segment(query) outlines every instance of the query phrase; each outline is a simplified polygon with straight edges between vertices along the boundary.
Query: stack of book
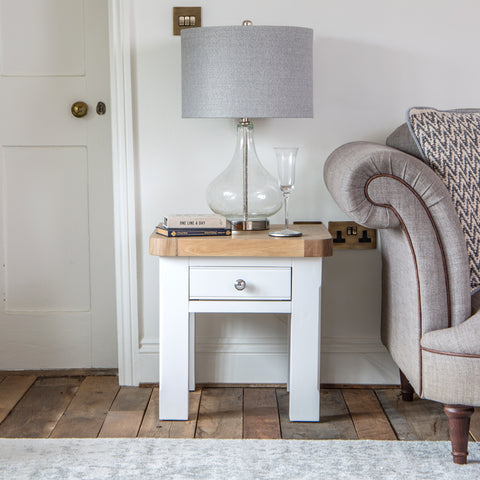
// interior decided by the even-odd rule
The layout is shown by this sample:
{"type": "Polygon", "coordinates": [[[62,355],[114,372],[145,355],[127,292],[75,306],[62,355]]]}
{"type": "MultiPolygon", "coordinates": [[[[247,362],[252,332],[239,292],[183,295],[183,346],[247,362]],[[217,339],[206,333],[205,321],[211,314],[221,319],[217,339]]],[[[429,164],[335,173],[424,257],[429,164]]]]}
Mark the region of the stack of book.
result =
{"type": "Polygon", "coordinates": [[[193,214],[178,214],[174,215],[168,215],[164,217],[163,222],[156,226],[156,234],[169,237],[204,236],[229,236],[232,232],[230,222],[224,217],[220,215],[210,214],[199,215],[193,214]]]}

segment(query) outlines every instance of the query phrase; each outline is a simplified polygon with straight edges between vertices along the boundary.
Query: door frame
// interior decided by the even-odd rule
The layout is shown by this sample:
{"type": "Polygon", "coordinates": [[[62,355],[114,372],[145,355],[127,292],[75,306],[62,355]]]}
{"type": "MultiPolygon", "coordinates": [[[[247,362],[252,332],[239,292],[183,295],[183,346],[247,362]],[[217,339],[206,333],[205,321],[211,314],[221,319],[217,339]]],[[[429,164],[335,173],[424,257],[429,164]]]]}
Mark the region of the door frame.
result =
{"type": "Polygon", "coordinates": [[[137,386],[139,382],[138,359],[139,344],[138,327],[137,255],[136,234],[135,173],[134,162],[131,69],[131,38],[130,19],[133,18],[131,0],[108,0],[110,71],[112,133],[112,151],[114,214],[116,303],[119,384],[137,386]]]}

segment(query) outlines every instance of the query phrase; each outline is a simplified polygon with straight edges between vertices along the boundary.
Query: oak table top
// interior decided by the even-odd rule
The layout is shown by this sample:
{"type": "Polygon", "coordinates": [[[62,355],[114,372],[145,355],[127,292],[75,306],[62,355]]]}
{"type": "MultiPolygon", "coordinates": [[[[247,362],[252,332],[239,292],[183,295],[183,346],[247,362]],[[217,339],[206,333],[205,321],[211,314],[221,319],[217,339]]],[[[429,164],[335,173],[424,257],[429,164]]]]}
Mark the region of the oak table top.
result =
{"type": "Polygon", "coordinates": [[[233,232],[231,236],[203,237],[166,237],[154,232],[150,237],[149,244],[149,254],[157,256],[180,257],[201,256],[256,257],[324,257],[332,255],[332,237],[323,224],[295,224],[294,229],[303,233],[302,237],[272,237],[268,235],[270,231],[282,230],[284,225],[272,225],[269,230],[261,231],[233,232]]]}

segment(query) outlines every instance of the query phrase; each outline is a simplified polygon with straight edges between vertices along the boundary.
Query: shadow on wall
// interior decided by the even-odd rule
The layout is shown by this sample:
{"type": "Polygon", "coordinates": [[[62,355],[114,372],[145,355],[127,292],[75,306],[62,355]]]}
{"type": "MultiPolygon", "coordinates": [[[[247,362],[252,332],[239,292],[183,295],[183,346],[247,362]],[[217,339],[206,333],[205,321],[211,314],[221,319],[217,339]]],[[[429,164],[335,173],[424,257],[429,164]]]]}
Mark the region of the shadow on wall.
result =
{"type": "Polygon", "coordinates": [[[325,259],[323,265],[322,310],[322,337],[327,338],[346,337],[364,339],[380,339],[381,293],[381,259],[380,250],[334,250],[333,256],[325,259]]]}

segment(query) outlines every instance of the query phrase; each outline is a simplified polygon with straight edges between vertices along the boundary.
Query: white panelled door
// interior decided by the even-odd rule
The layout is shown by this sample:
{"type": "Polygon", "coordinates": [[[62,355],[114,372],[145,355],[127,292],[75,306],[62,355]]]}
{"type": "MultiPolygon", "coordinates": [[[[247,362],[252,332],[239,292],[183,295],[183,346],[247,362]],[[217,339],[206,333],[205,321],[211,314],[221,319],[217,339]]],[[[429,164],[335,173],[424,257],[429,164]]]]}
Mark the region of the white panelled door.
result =
{"type": "Polygon", "coordinates": [[[111,367],[116,365],[116,345],[112,184],[109,97],[108,25],[107,0],[0,0],[0,65],[1,81],[0,126],[1,167],[0,174],[0,253],[1,259],[0,292],[3,306],[0,310],[0,369],[33,369],[91,367],[111,367]],[[75,118],[70,111],[75,101],[84,101],[89,107],[86,117],[75,118]],[[95,108],[99,101],[106,103],[106,114],[98,115],[95,108]]]}

